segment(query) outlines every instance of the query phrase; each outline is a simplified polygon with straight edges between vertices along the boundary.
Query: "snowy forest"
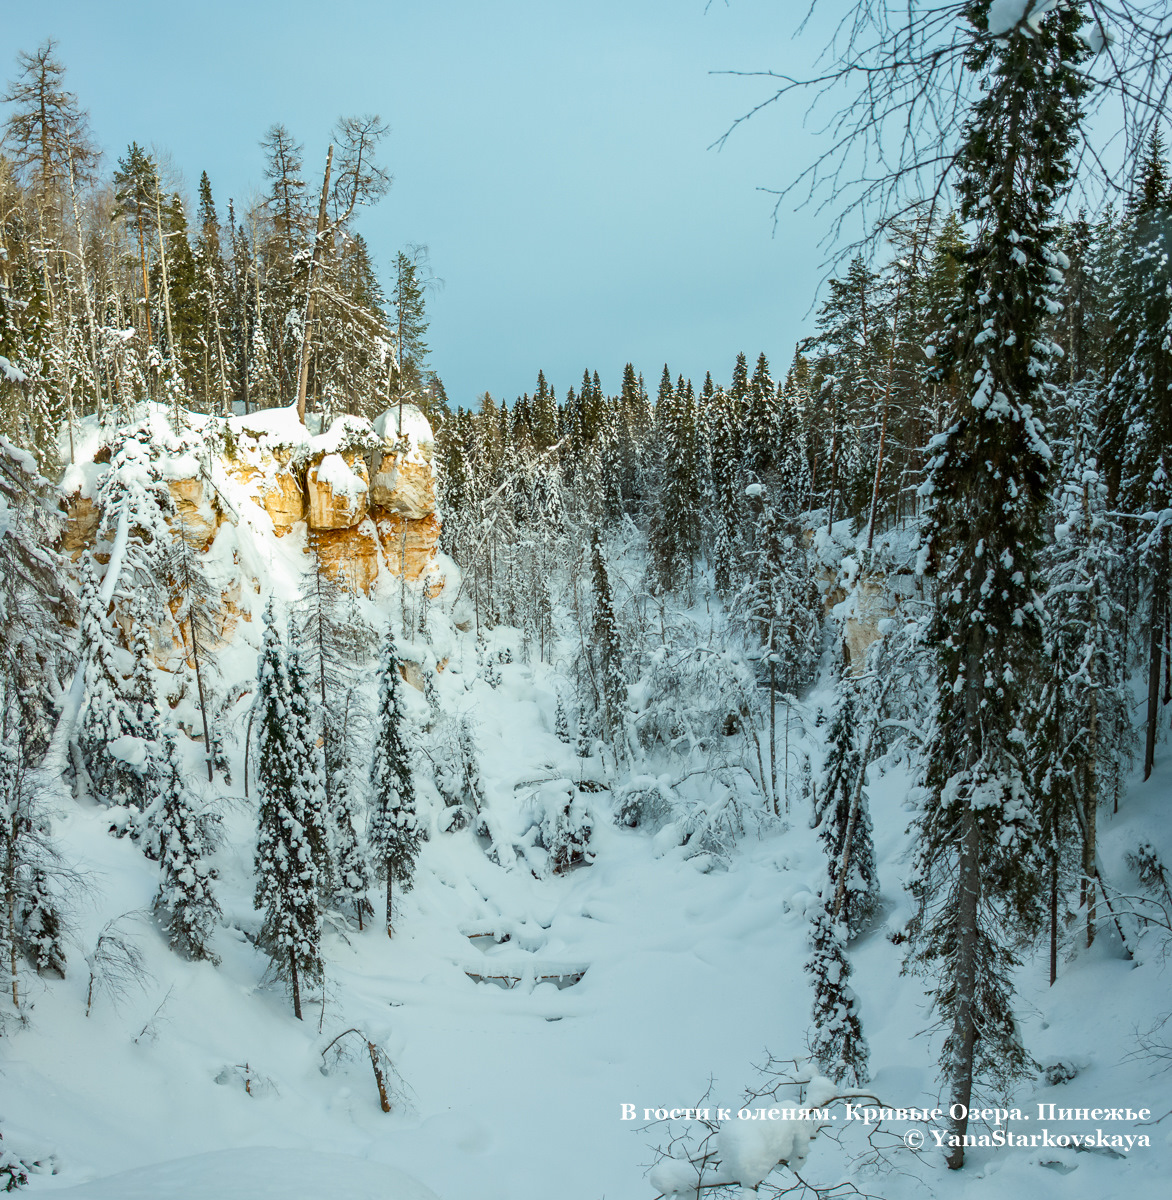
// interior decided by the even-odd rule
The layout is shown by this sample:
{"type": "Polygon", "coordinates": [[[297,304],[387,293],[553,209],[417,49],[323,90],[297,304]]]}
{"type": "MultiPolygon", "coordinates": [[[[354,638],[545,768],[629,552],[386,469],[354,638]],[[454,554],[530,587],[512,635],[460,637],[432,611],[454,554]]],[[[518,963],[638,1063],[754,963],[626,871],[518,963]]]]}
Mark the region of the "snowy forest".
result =
{"type": "Polygon", "coordinates": [[[592,365],[560,396],[536,363],[532,393],[451,403],[429,348],[427,251],[368,247],[360,220],[391,186],[379,116],[342,117],[320,162],[280,123],[256,135],[263,197],[241,209],[201,173],[194,202],[165,152],[101,147],[53,40],[14,56],[0,109],[0,971],[0,1189],[78,1196],[639,1197],[1158,1196],[1167,1173],[1172,1037],[1165,965],[1172,938],[1172,755],[1172,170],[1158,103],[1107,198],[1090,207],[1083,122],[1106,38],[1089,4],[974,0],[955,9],[974,98],[962,114],[949,188],[931,181],[881,219],[812,298],[816,324],[783,364],[753,349],[693,380],[660,363],[626,364],[614,395],[592,365]]]}

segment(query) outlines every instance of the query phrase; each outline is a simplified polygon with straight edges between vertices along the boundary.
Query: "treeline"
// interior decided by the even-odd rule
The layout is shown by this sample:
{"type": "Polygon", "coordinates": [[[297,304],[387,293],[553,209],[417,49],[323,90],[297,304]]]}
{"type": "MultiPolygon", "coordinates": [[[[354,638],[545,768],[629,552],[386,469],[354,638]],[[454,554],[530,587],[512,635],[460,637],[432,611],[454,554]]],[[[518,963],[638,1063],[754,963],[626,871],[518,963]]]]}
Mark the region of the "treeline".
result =
{"type": "Polygon", "coordinates": [[[189,210],[166,159],[133,142],[106,172],[85,112],[65,85],[65,70],[50,39],[34,53],[21,53],[4,99],[0,165],[0,352],[11,366],[12,381],[0,377],[0,432],[29,449],[55,452],[57,432],[85,414],[96,414],[113,426],[133,419],[144,398],[217,415],[295,403],[329,417],[344,412],[371,416],[401,398],[424,403],[442,395],[442,385],[428,366],[424,293],[429,276],[425,249],[411,246],[397,254],[387,292],[354,218],[361,207],[378,200],[390,182],[376,155],[387,128],[375,116],[339,120],[322,174],[305,164],[303,147],[283,125],[273,125],[260,141],[266,194],[243,209],[215,197],[206,171],[200,176],[194,210],[189,210]]]}

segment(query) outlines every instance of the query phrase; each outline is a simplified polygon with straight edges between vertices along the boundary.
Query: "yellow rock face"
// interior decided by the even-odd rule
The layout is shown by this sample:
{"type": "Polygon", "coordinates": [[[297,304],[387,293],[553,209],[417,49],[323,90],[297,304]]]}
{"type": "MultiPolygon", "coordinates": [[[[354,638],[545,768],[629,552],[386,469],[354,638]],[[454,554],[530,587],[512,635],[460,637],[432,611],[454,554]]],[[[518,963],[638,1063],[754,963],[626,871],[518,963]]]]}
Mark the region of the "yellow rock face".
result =
{"type": "Polygon", "coordinates": [[[288,463],[265,452],[263,459],[264,471],[240,459],[230,458],[224,460],[225,470],[235,479],[246,486],[268,514],[273,523],[276,536],[284,536],[297,522],[305,519],[305,495],[300,478],[288,468],[288,463]]]}
{"type": "Polygon", "coordinates": [[[412,520],[421,520],[434,512],[436,505],[435,476],[431,465],[428,461],[405,460],[389,453],[381,456],[370,490],[370,505],[412,520]]]}
{"type": "Polygon", "coordinates": [[[204,549],[213,541],[221,517],[207,495],[201,478],[169,479],[167,485],[172,498],[175,512],[170,522],[174,527],[182,530],[183,535],[192,546],[204,549]]]}
{"type": "Polygon", "coordinates": [[[886,580],[872,576],[859,581],[855,589],[856,613],[845,620],[843,631],[849,663],[852,674],[859,675],[865,667],[867,649],[881,636],[879,629],[880,621],[893,615],[898,598],[887,595],[886,580]]]}
{"type": "Polygon", "coordinates": [[[78,495],[68,498],[65,523],[60,542],[60,549],[76,558],[80,551],[93,545],[101,517],[101,513],[90,498],[78,495]]]}
{"type": "Polygon", "coordinates": [[[307,473],[308,522],[311,529],[324,531],[348,529],[365,520],[369,487],[369,478],[365,461],[355,455],[350,463],[337,454],[326,456],[320,463],[310,467],[307,473]],[[336,478],[347,473],[351,482],[349,487],[339,491],[331,485],[330,476],[336,478]]]}
{"type": "Polygon", "coordinates": [[[418,580],[433,564],[438,547],[441,525],[434,511],[416,520],[391,512],[379,511],[375,514],[379,541],[382,545],[388,567],[395,576],[402,574],[410,581],[418,580]]]}
{"type": "Polygon", "coordinates": [[[323,570],[328,577],[344,581],[350,587],[368,593],[377,577],[379,569],[379,544],[374,523],[366,520],[361,526],[337,530],[320,530],[311,535],[311,545],[316,551],[323,570]]]}

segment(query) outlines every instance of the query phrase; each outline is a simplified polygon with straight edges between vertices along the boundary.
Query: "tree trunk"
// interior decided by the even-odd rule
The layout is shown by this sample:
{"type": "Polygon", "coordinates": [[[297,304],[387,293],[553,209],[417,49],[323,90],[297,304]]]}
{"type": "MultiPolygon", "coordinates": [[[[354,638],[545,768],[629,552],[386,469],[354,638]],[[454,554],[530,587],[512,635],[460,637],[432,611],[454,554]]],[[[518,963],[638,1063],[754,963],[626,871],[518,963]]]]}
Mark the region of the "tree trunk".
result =
{"type": "MultiPolygon", "coordinates": [[[[205,753],[209,783],[213,782],[213,769],[212,754],[210,746],[209,722],[203,687],[194,615],[193,611],[189,616],[192,641],[192,651],[203,726],[203,735],[205,746],[205,753]]],[[[189,605],[191,603],[189,591],[189,605]]]]}
{"type": "Polygon", "coordinates": [[[7,929],[11,990],[14,1008],[19,1009],[18,972],[18,947],[16,925],[17,893],[16,888],[16,874],[19,822],[17,814],[13,812],[7,833],[8,849],[5,865],[5,890],[7,929]]]}
{"type": "Polygon", "coordinates": [[[372,1067],[375,1077],[380,1099],[380,1105],[383,1112],[388,1114],[391,1110],[391,1105],[386,1088],[384,1075],[379,1060],[378,1051],[374,1043],[368,1040],[367,1045],[372,1067]]]}
{"type": "Polygon", "coordinates": [[[1049,919],[1049,982],[1052,987],[1056,981],[1057,967],[1057,952],[1058,940],[1057,935],[1058,913],[1058,878],[1059,852],[1056,829],[1051,829],[1050,858],[1049,919]]]}
{"type": "Polygon", "coordinates": [[[320,260],[326,225],[326,208],[334,147],[331,143],[328,149],[327,160],[324,174],[313,250],[308,270],[306,300],[300,357],[297,398],[297,418],[304,424],[310,359],[311,333],[315,307],[314,278],[315,270],[320,260]]]}
{"type": "Polygon", "coordinates": [[[774,815],[779,815],[777,796],[776,743],[776,664],[775,633],[771,624],[770,639],[769,685],[770,709],[770,774],[772,805],[774,815]]]}
{"type": "Polygon", "coordinates": [[[967,1110],[971,1104],[976,1034],[974,1010],[977,970],[976,951],[978,906],[980,891],[980,835],[976,815],[970,803],[965,803],[961,818],[961,836],[959,870],[958,938],[955,979],[956,1009],[953,1022],[952,1036],[955,1046],[951,1074],[952,1085],[949,1132],[960,1143],[950,1147],[944,1158],[949,1169],[960,1169],[964,1162],[963,1142],[968,1122],[967,1110]],[[963,1115],[951,1117],[952,1110],[963,1115]]]}
{"type": "Polygon", "coordinates": [[[289,956],[294,1009],[295,1018],[299,1020],[303,1019],[302,1013],[298,970],[295,949],[291,946],[289,950],[289,956]]]}
{"type": "Polygon", "coordinates": [[[385,863],[386,877],[386,929],[388,938],[393,937],[393,865],[389,858],[385,863]]]}
{"type": "Polygon", "coordinates": [[[1143,779],[1147,780],[1150,776],[1154,765],[1154,755],[1159,717],[1160,695],[1160,684],[1163,642],[1163,615],[1166,585],[1162,568],[1164,555],[1160,555],[1160,563],[1153,577],[1150,620],[1150,645],[1148,683],[1147,719],[1143,779]]]}
{"type": "Polygon", "coordinates": [[[151,327],[149,307],[149,288],[145,255],[145,242],[141,214],[136,214],[136,222],[140,252],[140,260],[144,302],[144,312],[146,324],[148,346],[154,341],[151,327]]]}
{"type": "Polygon", "coordinates": [[[1084,770],[1086,782],[1083,798],[1084,808],[1084,865],[1083,872],[1086,890],[1087,923],[1086,930],[1086,940],[1088,949],[1092,944],[1095,936],[1096,910],[1096,880],[1098,781],[1096,766],[1097,758],[1098,723],[1098,690],[1092,692],[1090,722],[1085,766],[1084,770]]]}

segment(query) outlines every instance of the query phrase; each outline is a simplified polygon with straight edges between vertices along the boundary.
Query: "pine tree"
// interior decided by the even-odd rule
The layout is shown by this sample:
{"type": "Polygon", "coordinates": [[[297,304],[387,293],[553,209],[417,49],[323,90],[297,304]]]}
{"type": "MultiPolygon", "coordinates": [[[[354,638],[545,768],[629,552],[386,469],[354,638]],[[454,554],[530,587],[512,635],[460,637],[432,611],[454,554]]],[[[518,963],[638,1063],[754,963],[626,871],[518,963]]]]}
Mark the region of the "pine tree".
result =
{"type": "Polygon", "coordinates": [[[379,699],[376,722],[376,738],[371,773],[373,816],[369,838],[386,886],[386,925],[388,937],[393,936],[393,888],[396,880],[404,893],[412,888],[415,863],[422,835],[418,823],[415,792],[406,739],[406,714],[402,701],[398,654],[392,631],[388,628],[383,644],[379,667],[379,699]]]}
{"type": "Polygon", "coordinates": [[[258,756],[259,827],[255,863],[257,879],[254,907],[265,913],[259,941],[268,954],[275,974],[289,983],[296,1019],[302,1019],[301,985],[318,981],[325,975],[321,947],[320,880],[317,859],[306,824],[304,787],[297,773],[305,752],[295,742],[301,731],[293,717],[294,701],[285,654],[270,602],[265,611],[264,641],[258,664],[258,683],[255,712],[259,715],[258,756]]]}
{"type": "Polygon", "coordinates": [[[810,1040],[810,1050],[822,1073],[839,1084],[858,1088],[869,1082],[869,1048],[864,1035],[855,994],[848,984],[851,971],[844,950],[845,928],[834,920],[831,902],[819,904],[810,935],[811,956],[803,969],[813,977],[815,992],[812,1015],[813,1031],[810,1040]]]}
{"type": "Polygon", "coordinates": [[[213,930],[222,913],[212,887],[214,872],[209,859],[214,849],[214,823],[208,813],[198,811],[186,786],[174,734],[165,739],[160,782],[158,831],[162,877],[153,908],[168,931],[170,947],[191,960],[219,962],[210,945],[213,930]]]}
{"type": "Polygon", "coordinates": [[[927,797],[915,823],[919,857],[912,887],[922,906],[913,931],[917,961],[936,972],[936,1008],[948,1029],[942,1063],[951,1102],[949,1168],[960,1168],[974,1083],[1006,1086],[1029,1067],[1011,1006],[1015,933],[1037,926],[1037,831],[1027,733],[1036,699],[1028,669],[1041,643],[1040,605],[1034,603],[1035,567],[1052,454],[1044,439],[1045,373],[1051,350],[1042,321],[1059,269],[1052,212],[1069,181],[1071,148],[1086,82],[1078,67],[1088,53],[1077,32],[1083,16],[1077,8],[1055,9],[995,40],[984,36],[989,4],[975,2],[967,12],[976,30],[968,67],[981,75],[982,89],[967,121],[960,153],[962,218],[977,223],[976,242],[969,253],[955,353],[961,376],[973,381],[972,390],[934,450],[930,465],[928,538],[938,574],[937,651],[939,695],[926,762],[927,797]],[[1006,163],[1014,165],[1013,185],[1006,185],[1006,163]]]}

